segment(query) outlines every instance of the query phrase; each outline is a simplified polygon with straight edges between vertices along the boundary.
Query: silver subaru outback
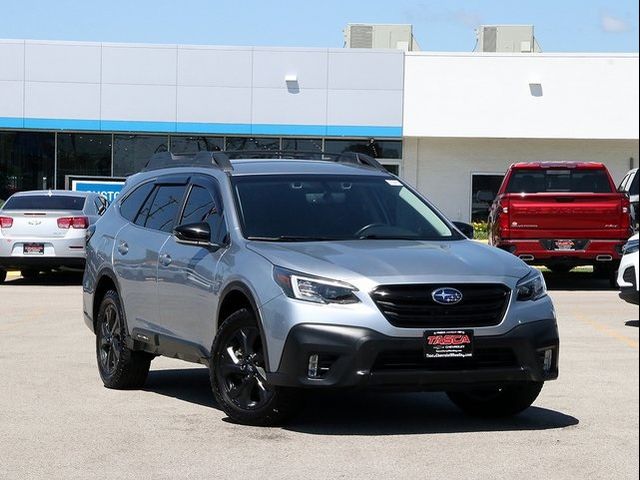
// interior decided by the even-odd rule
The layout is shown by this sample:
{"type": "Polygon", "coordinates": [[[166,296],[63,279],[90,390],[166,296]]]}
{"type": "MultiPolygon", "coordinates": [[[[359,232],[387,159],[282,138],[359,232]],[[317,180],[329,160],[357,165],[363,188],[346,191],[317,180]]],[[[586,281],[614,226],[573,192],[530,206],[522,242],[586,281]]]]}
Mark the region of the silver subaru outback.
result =
{"type": "Polygon", "coordinates": [[[545,381],[558,378],[559,342],[555,311],[541,274],[507,252],[470,240],[469,225],[452,223],[411,187],[384,170],[374,159],[361,154],[305,154],[302,158],[287,151],[237,157],[220,152],[201,152],[194,156],[154,155],[143,171],[128,178],[120,197],[88,231],[86,268],[83,283],[84,322],[95,332],[98,369],[105,387],[132,388],[143,386],[153,357],[163,355],[208,365],[215,400],[234,421],[269,426],[282,422],[302,405],[302,394],[325,389],[369,388],[399,390],[445,391],[456,405],[469,414],[499,416],[520,413],[535,401],[545,381]]]}

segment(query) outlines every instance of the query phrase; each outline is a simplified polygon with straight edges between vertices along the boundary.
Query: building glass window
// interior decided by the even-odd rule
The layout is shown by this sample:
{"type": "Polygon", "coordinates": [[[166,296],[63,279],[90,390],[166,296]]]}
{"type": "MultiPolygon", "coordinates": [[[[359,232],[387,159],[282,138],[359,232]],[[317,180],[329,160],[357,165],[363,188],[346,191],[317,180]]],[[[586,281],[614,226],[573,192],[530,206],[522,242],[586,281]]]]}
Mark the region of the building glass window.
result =
{"type": "Polygon", "coordinates": [[[383,164],[382,166],[389,172],[397,176],[399,175],[399,165],[397,164],[383,164]]]}
{"type": "Polygon", "coordinates": [[[234,151],[234,150],[257,151],[271,151],[280,149],[280,138],[276,137],[226,137],[226,150],[234,151]]]}
{"type": "Polygon", "coordinates": [[[55,142],[54,133],[28,132],[0,132],[0,207],[9,196],[17,191],[54,188],[54,172],[55,142]]]}
{"type": "Polygon", "coordinates": [[[282,151],[292,151],[315,152],[321,152],[323,147],[322,146],[322,139],[296,138],[290,138],[286,137],[282,139],[282,151]]]}
{"type": "Polygon", "coordinates": [[[65,175],[100,176],[111,176],[111,134],[62,133],[58,133],[57,138],[57,188],[65,188],[65,175]]]}
{"type": "Polygon", "coordinates": [[[329,153],[338,153],[353,152],[366,154],[376,158],[402,158],[402,141],[388,140],[364,139],[355,140],[335,139],[325,139],[325,151],[329,153]]]}
{"type": "Polygon", "coordinates": [[[118,134],[114,135],[113,158],[113,172],[114,176],[127,176],[141,171],[154,153],[167,151],[168,136],[164,135],[122,135],[118,134]]]}
{"type": "Polygon", "coordinates": [[[170,139],[170,151],[175,154],[187,154],[196,153],[200,151],[219,151],[224,149],[224,137],[200,136],[174,136],[172,135],[170,139]]]}
{"type": "Polygon", "coordinates": [[[483,221],[487,221],[490,207],[493,201],[496,196],[504,177],[504,174],[472,174],[471,205],[471,220],[474,222],[483,221]]]}

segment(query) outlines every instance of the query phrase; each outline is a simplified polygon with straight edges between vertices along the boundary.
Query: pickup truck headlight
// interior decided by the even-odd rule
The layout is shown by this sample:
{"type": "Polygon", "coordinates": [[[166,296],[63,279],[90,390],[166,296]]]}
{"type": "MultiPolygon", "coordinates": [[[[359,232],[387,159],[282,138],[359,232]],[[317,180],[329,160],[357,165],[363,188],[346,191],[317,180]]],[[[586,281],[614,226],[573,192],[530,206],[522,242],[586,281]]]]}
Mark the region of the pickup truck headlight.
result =
{"type": "Polygon", "coordinates": [[[516,299],[519,301],[534,301],[547,295],[547,290],[544,278],[541,272],[533,268],[531,272],[519,281],[516,287],[516,299]]]}
{"type": "Polygon", "coordinates": [[[622,251],[623,255],[631,254],[632,253],[638,252],[639,248],[639,240],[635,239],[637,240],[631,240],[626,243],[623,247],[622,251]]]}
{"type": "Polygon", "coordinates": [[[345,304],[350,304],[360,302],[354,293],[358,290],[348,283],[319,277],[312,276],[290,270],[280,267],[274,267],[274,279],[288,297],[311,302],[326,304],[330,303],[345,304]]]}

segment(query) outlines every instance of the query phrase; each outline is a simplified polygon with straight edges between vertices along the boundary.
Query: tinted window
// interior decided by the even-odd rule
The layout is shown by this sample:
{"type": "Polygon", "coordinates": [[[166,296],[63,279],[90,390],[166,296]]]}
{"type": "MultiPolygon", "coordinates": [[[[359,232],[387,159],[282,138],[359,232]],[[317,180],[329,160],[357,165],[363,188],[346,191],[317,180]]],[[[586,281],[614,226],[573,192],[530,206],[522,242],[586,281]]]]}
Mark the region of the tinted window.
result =
{"type": "Polygon", "coordinates": [[[249,238],[294,240],[341,239],[345,240],[398,238],[405,239],[434,239],[457,238],[440,217],[424,202],[396,179],[377,177],[348,177],[309,175],[262,177],[239,177],[234,181],[243,223],[244,234],[249,238]]]}
{"type": "Polygon", "coordinates": [[[570,193],[611,193],[612,191],[608,176],[605,170],[597,169],[580,170],[558,169],[518,169],[513,171],[507,187],[507,193],[565,192],[570,193]]]}
{"type": "Polygon", "coordinates": [[[224,137],[196,136],[171,136],[171,140],[170,149],[172,153],[179,154],[186,154],[195,153],[199,151],[218,151],[224,148],[224,137]]]}
{"type": "Polygon", "coordinates": [[[378,140],[374,139],[366,140],[354,140],[332,139],[327,139],[325,142],[325,151],[331,153],[338,153],[353,152],[366,154],[376,158],[402,158],[402,142],[390,140],[378,140]]]}
{"type": "Polygon", "coordinates": [[[267,137],[263,138],[259,137],[252,137],[248,138],[244,137],[226,137],[226,150],[247,150],[251,151],[276,150],[280,149],[280,139],[278,138],[267,137]]]}
{"type": "Polygon", "coordinates": [[[57,162],[58,171],[57,176],[57,188],[65,188],[65,175],[111,176],[111,134],[62,133],[57,134],[57,149],[58,153],[57,162]]]}
{"type": "Polygon", "coordinates": [[[67,196],[30,195],[28,196],[11,197],[3,206],[3,210],[82,210],[85,202],[85,197],[67,196]]]}
{"type": "Polygon", "coordinates": [[[113,169],[115,176],[126,176],[140,171],[147,163],[153,154],[166,151],[168,138],[166,135],[161,136],[157,135],[123,135],[119,134],[114,136],[113,169]]]}
{"type": "Polygon", "coordinates": [[[148,209],[144,209],[141,211],[138,219],[136,219],[136,223],[144,221],[144,226],[149,228],[166,232],[172,232],[176,217],[180,208],[185,189],[185,185],[162,185],[157,187],[157,191],[148,209]],[[146,213],[146,218],[143,217],[146,213]]]}
{"type": "Polygon", "coordinates": [[[153,183],[147,183],[138,187],[121,202],[120,207],[120,212],[122,216],[130,221],[133,221],[141,206],[147,198],[153,187],[153,183]]]}
{"type": "Polygon", "coordinates": [[[54,177],[55,137],[54,133],[28,132],[0,132],[0,204],[17,191],[45,189],[54,188],[54,177]]]}
{"type": "Polygon", "coordinates": [[[182,219],[181,224],[185,224],[203,222],[207,222],[210,227],[212,240],[218,243],[223,243],[227,233],[223,215],[208,190],[202,187],[194,186],[186,203],[182,219]]]}
{"type": "Polygon", "coordinates": [[[286,137],[282,139],[282,150],[289,151],[293,151],[318,152],[322,151],[322,139],[306,139],[288,138],[286,137]]]}

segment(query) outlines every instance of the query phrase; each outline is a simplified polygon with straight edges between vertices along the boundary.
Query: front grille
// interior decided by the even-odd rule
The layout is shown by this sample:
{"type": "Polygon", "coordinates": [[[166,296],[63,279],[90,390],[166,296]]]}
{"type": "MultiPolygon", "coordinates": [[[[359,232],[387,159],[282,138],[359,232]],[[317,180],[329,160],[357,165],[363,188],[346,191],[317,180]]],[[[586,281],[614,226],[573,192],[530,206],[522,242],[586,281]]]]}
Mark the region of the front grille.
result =
{"type": "Polygon", "coordinates": [[[508,306],[510,294],[510,288],[500,284],[411,284],[407,285],[387,285],[376,288],[371,294],[372,298],[380,310],[391,324],[398,327],[413,328],[455,328],[492,326],[500,323],[508,306]],[[463,298],[459,303],[452,305],[443,305],[436,302],[432,299],[432,291],[442,287],[455,288],[461,292],[463,298]]]}
{"type": "Polygon", "coordinates": [[[514,367],[518,365],[517,359],[513,351],[507,348],[478,348],[471,359],[461,359],[457,358],[447,359],[425,359],[423,350],[405,350],[383,351],[377,357],[371,371],[427,370],[458,370],[504,368],[514,367]]]}
{"type": "Polygon", "coordinates": [[[635,274],[635,270],[633,266],[627,267],[623,274],[623,280],[628,283],[630,283],[635,286],[636,281],[635,274]]]}

